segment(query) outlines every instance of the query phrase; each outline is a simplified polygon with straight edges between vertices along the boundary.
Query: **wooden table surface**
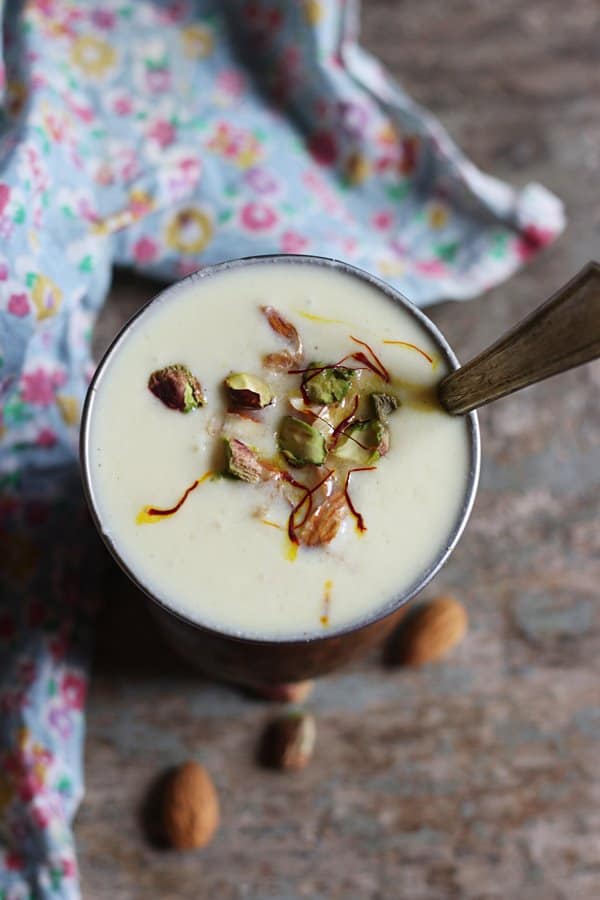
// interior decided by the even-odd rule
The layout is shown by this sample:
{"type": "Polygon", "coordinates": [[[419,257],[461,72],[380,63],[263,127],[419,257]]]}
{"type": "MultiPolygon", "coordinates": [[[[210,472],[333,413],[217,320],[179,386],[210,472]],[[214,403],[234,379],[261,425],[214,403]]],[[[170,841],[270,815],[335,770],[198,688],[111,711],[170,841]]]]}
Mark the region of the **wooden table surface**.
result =
{"type": "MultiPolygon", "coordinates": [[[[75,825],[85,900],[254,898],[258,900],[397,898],[404,900],[592,900],[600,896],[600,408],[600,362],[500,401],[480,414],[484,454],[480,495],[465,538],[427,595],[450,590],[466,603],[472,624],[467,639],[446,662],[416,671],[383,669],[378,654],[319,683],[310,705],[318,716],[318,750],[313,766],[292,777],[266,772],[254,764],[255,741],[271,707],[192,675],[167,652],[132,588],[114,572],[101,624],[90,698],[86,752],[87,793],[75,825]],[[215,842],[204,851],[181,854],[153,848],[139,819],[149,788],[162,770],[188,757],[198,758],[212,772],[222,798],[223,824],[215,842]]],[[[482,167],[519,184],[538,179],[565,199],[570,225],[558,244],[504,286],[473,302],[439,305],[432,314],[463,360],[478,351],[593,257],[600,257],[600,7],[597,0],[499,0],[419,1],[369,0],[363,12],[363,42],[378,53],[415,97],[434,110],[465,150],[482,167]]],[[[100,348],[128,313],[153,293],[153,284],[119,277],[96,336],[100,348]]]]}

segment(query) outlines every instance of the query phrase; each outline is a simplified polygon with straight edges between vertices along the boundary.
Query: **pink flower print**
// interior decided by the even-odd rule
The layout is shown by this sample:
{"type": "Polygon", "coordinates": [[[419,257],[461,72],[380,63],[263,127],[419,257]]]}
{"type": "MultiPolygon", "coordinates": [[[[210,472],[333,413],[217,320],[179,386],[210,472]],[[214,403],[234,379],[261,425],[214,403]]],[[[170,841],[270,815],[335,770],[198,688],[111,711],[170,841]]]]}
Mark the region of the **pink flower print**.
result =
{"type": "Polygon", "coordinates": [[[149,132],[149,136],[153,138],[157,141],[161,148],[165,148],[174,142],[176,134],[176,131],[172,123],[165,119],[161,119],[154,123],[149,132]]]}
{"type": "Polygon", "coordinates": [[[55,4],[55,0],[35,0],[31,5],[39,12],[46,17],[50,17],[56,14],[55,4]]]}
{"type": "Polygon", "coordinates": [[[342,128],[347,134],[359,136],[363,134],[368,121],[368,111],[363,105],[350,101],[343,101],[338,104],[338,111],[341,121],[342,128]]]}
{"type": "Polygon", "coordinates": [[[298,233],[290,230],[283,232],[281,239],[281,251],[288,253],[301,253],[308,246],[309,242],[305,237],[298,233]]]}
{"type": "Polygon", "coordinates": [[[303,173],[302,177],[302,181],[308,190],[318,198],[324,210],[330,214],[337,215],[343,213],[343,207],[337,195],[318,171],[313,169],[303,173]]]}
{"type": "Polygon", "coordinates": [[[156,257],[159,249],[157,243],[149,237],[143,236],[137,240],[133,247],[133,253],[135,260],[139,263],[144,263],[153,261],[156,257]]]}
{"type": "Polygon", "coordinates": [[[86,198],[80,198],[77,205],[78,207],[77,211],[82,218],[86,221],[93,224],[99,222],[100,220],[98,215],[92,207],[89,200],[86,198]]]}
{"type": "Polygon", "coordinates": [[[402,155],[399,166],[400,172],[405,175],[412,173],[416,167],[417,163],[418,139],[414,137],[409,137],[402,140],[402,155]]]}
{"type": "Polygon", "coordinates": [[[258,167],[254,167],[246,172],[244,179],[249,186],[257,193],[262,194],[266,194],[271,193],[277,190],[278,184],[273,174],[266,169],[258,167]]]}
{"type": "Polygon", "coordinates": [[[65,657],[68,647],[66,639],[63,636],[59,635],[52,638],[49,642],[49,649],[55,661],[60,661],[65,657]]]}
{"type": "Polygon", "coordinates": [[[188,186],[195,186],[200,178],[201,166],[199,159],[192,157],[186,157],[180,161],[178,168],[182,176],[183,183],[188,186]]]}
{"type": "Polygon", "coordinates": [[[388,211],[381,210],[373,215],[372,220],[373,227],[379,230],[386,230],[391,227],[393,219],[392,214],[388,211]]]}
{"type": "Polygon", "coordinates": [[[38,768],[37,765],[33,771],[24,771],[19,779],[18,790],[19,797],[23,802],[28,803],[34,798],[36,794],[43,786],[43,779],[38,772],[34,770],[38,768]]]}
{"type": "Polygon", "coordinates": [[[522,261],[526,261],[533,257],[544,247],[551,243],[554,237],[554,233],[551,229],[539,227],[535,225],[529,225],[523,229],[521,236],[515,241],[515,249],[518,256],[522,261]]]}
{"type": "Polygon", "coordinates": [[[428,260],[422,260],[415,263],[416,270],[426,275],[437,276],[444,276],[447,272],[446,266],[438,259],[430,259],[428,260]]]}
{"type": "Polygon", "coordinates": [[[94,113],[92,107],[83,106],[79,104],[72,99],[68,99],[68,102],[71,109],[83,122],[89,123],[93,121],[94,117],[94,113]]]}
{"type": "Polygon", "coordinates": [[[163,64],[152,64],[146,63],[146,82],[149,89],[153,92],[159,93],[168,91],[171,86],[171,74],[168,68],[163,64]]]}
{"type": "Polygon", "coordinates": [[[75,877],[76,873],[76,866],[74,858],[63,858],[61,861],[62,866],[63,876],[67,878],[71,878],[75,877]]]}
{"type": "Polygon", "coordinates": [[[236,98],[242,94],[244,89],[244,80],[240,73],[233,69],[225,69],[217,76],[216,81],[217,88],[229,97],[236,98]]]}
{"type": "Polygon", "coordinates": [[[58,733],[61,738],[65,739],[69,737],[73,730],[73,723],[68,708],[55,706],[50,711],[48,715],[48,720],[51,727],[58,733]]]}
{"type": "Polygon", "coordinates": [[[83,708],[85,700],[86,690],[86,684],[85,679],[75,673],[68,673],[63,676],[61,684],[61,690],[64,702],[67,707],[74,710],[79,710],[83,708]]]}
{"type": "Polygon", "coordinates": [[[0,183],[0,216],[3,214],[8,204],[10,197],[10,187],[4,183],[0,183]]]}
{"type": "Polygon", "coordinates": [[[26,293],[19,293],[17,294],[12,294],[9,299],[7,306],[8,311],[13,315],[21,318],[27,316],[30,311],[30,305],[26,293]]]}
{"type": "Polygon", "coordinates": [[[56,433],[52,429],[46,428],[42,428],[38,433],[36,440],[37,445],[44,448],[50,448],[56,445],[58,439],[56,433]]]}
{"type": "Polygon", "coordinates": [[[42,73],[34,73],[31,78],[31,84],[33,89],[38,90],[42,88],[47,86],[47,80],[42,73]]]}
{"type": "Polygon", "coordinates": [[[113,102],[113,110],[117,115],[124,116],[131,114],[133,110],[133,104],[131,98],[123,95],[116,98],[113,102]]]}
{"type": "Polygon", "coordinates": [[[273,9],[265,11],[264,20],[268,30],[275,31],[279,29],[282,23],[283,18],[281,10],[277,9],[273,9]]]}
{"type": "Polygon", "coordinates": [[[146,192],[139,190],[135,190],[131,192],[129,200],[129,209],[135,218],[140,218],[152,210],[153,204],[153,199],[146,192]]]}
{"type": "Polygon", "coordinates": [[[183,0],[171,0],[163,10],[157,10],[156,14],[160,21],[163,21],[167,23],[174,23],[179,21],[183,18],[187,11],[187,3],[183,0]]]}
{"type": "Polygon", "coordinates": [[[48,811],[42,807],[38,805],[34,805],[32,812],[32,816],[34,821],[38,828],[43,829],[47,827],[50,823],[51,817],[48,811]]]}
{"type": "Polygon", "coordinates": [[[91,13],[91,20],[96,26],[105,30],[111,30],[115,26],[116,18],[114,12],[108,10],[96,9],[91,13]]]}
{"type": "Polygon", "coordinates": [[[336,141],[332,133],[327,131],[322,130],[314,133],[310,138],[308,142],[308,150],[315,161],[321,165],[328,166],[332,165],[336,161],[338,153],[336,141]]]}
{"type": "Polygon", "coordinates": [[[37,369],[29,373],[25,373],[22,377],[22,399],[27,403],[42,406],[49,406],[54,403],[56,387],[59,386],[65,378],[59,373],[51,373],[39,366],[37,369]]]}
{"type": "Polygon", "coordinates": [[[393,238],[389,243],[390,247],[396,255],[403,256],[408,255],[408,245],[403,242],[397,238],[393,238]]]}
{"type": "Polygon", "coordinates": [[[277,214],[271,207],[266,204],[258,202],[251,202],[244,205],[241,210],[240,216],[241,224],[248,230],[252,232],[263,232],[272,228],[278,220],[277,214]]]}
{"type": "Polygon", "coordinates": [[[2,262],[0,262],[0,281],[6,281],[8,277],[8,267],[6,263],[2,262]]]}
{"type": "Polygon", "coordinates": [[[24,861],[22,856],[15,851],[8,851],[5,857],[5,865],[9,871],[18,871],[22,869],[24,865],[24,861]]]}
{"type": "Polygon", "coordinates": [[[282,56],[283,66],[288,72],[297,68],[301,60],[300,48],[292,43],[284,48],[282,56]]]}

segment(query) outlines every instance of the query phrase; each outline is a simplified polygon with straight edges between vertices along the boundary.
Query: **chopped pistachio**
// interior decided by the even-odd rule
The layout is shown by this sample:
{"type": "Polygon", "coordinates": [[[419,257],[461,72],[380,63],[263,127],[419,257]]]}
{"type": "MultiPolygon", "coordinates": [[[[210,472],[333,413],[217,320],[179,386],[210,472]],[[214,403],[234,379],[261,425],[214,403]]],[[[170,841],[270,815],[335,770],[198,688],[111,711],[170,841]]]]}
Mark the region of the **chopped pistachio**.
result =
{"type": "Polygon", "coordinates": [[[386,425],[377,419],[372,419],[365,421],[355,422],[346,427],[343,434],[335,448],[332,452],[338,457],[359,465],[369,465],[375,462],[389,450],[389,432],[386,425]]]}
{"type": "Polygon", "coordinates": [[[340,402],[348,393],[354,373],[351,369],[336,367],[326,367],[316,373],[323,363],[313,362],[306,373],[303,380],[303,391],[307,399],[312,403],[327,405],[340,402]]]}
{"type": "Polygon", "coordinates": [[[398,398],[390,394],[376,392],[370,394],[370,399],[374,414],[380,422],[386,422],[390,414],[396,410],[400,404],[398,398]]]}
{"type": "Polygon", "coordinates": [[[256,452],[251,448],[238,439],[232,439],[224,438],[226,461],[226,470],[228,474],[237,479],[251,483],[256,483],[263,480],[263,466],[256,452]]]}
{"type": "Polygon", "coordinates": [[[246,373],[232,373],[225,380],[225,387],[229,398],[235,407],[250,409],[261,409],[273,403],[275,396],[268,384],[262,379],[254,375],[246,373]]]}
{"type": "Polygon", "coordinates": [[[325,460],[327,453],[324,436],[314,428],[302,420],[291,416],[284,416],[280,426],[278,436],[278,445],[279,449],[292,465],[301,466],[308,464],[321,465],[325,460]]]}
{"type": "Polygon", "coordinates": [[[150,376],[148,382],[148,388],[163,404],[170,408],[186,413],[193,409],[204,405],[205,399],[200,383],[191,372],[188,367],[182,364],[173,364],[153,372],[150,376]]]}

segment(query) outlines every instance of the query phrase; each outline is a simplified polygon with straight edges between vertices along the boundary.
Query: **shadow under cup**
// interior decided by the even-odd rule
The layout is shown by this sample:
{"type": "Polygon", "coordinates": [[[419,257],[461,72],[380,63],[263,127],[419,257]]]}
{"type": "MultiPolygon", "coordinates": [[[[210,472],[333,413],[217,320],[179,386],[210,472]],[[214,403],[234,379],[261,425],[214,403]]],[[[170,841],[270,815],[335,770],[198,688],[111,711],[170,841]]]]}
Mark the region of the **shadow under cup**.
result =
{"type": "MultiPolygon", "coordinates": [[[[476,414],[471,412],[467,417],[470,458],[462,505],[447,538],[429,565],[415,582],[385,605],[352,625],[335,629],[326,636],[316,635],[305,639],[287,640],[261,640],[232,636],[196,622],[171,609],[148,589],[131,570],[103,526],[95,499],[90,469],[89,449],[91,428],[94,412],[94,398],[109,360],[117,353],[133,322],[148,308],[148,303],[124,326],[102,358],[88,391],[82,416],[80,451],[84,492],[98,531],[115,560],[148,599],[150,608],[168,644],[186,661],[212,678],[256,688],[295,682],[325,674],[373,647],[389,634],[403,613],[403,606],[435,576],[457,544],[469,517],[477,489],[480,459],[479,429],[476,414]]],[[[151,303],[227,270],[266,263],[289,266],[308,265],[332,269],[367,283],[404,308],[430,335],[450,369],[458,368],[458,361],[440,331],[421,311],[391,287],[368,273],[340,261],[320,257],[280,254],[234,260],[208,267],[161,292],[151,303]]]]}

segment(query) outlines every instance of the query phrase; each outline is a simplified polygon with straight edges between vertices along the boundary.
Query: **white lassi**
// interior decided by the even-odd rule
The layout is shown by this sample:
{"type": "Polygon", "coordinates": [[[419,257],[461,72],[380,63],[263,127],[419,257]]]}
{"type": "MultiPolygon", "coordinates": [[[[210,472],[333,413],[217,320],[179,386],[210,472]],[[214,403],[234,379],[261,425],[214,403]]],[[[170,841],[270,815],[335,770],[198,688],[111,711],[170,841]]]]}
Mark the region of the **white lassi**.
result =
{"type": "Polygon", "coordinates": [[[434,387],[448,369],[439,346],[418,319],[371,284],[341,271],[291,260],[256,262],[190,280],[164,294],[140,314],[109,355],[95,388],[90,407],[88,463],[93,504],[103,531],[137,581],[163,603],[193,621],[229,634],[276,639],[330,634],[382,610],[419,580],[439,555],[460,516],[467,496],[471,449],[468,420],[448,416],[436,405],[434,387]],[[160,379],[174,367],[195,381],[186,387],[186,412],[161,397],[160,379]]]}

